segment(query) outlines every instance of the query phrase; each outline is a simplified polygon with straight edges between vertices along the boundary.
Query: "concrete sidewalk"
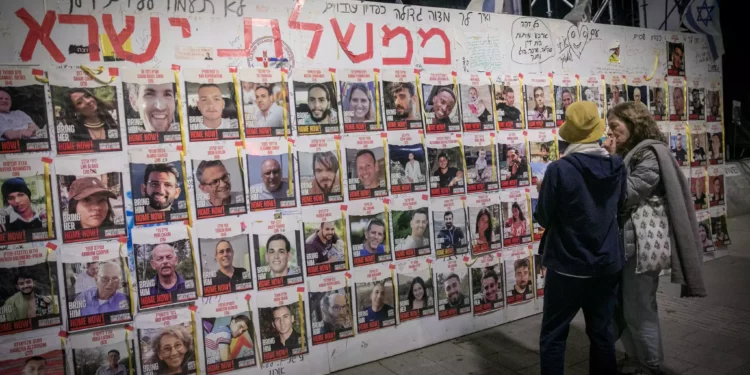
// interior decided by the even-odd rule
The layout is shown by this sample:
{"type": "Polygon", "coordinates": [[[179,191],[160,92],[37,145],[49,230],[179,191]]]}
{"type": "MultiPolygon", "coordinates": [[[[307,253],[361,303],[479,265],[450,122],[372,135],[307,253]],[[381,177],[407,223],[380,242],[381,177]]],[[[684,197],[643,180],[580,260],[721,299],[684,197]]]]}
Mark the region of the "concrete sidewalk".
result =
{"type": "MultiPolygon", "coordinates": [[[[668,374],[706,375],[721,374],[750,375],[750,214],[730,219],[728,224],[732,241],[728,256],[704,264],[704,274],[709,297],[702,299],[679,299],[679,286],[670,284],[668,276],[662,277],[658,299],[666,360],[665,367],[668,374]]],[[[423,375],[444,375],[535,374],[539,373],[539,338],[541,314],[445,342],[335,373],[339,375],[423,375]]],[[[588,343],[582,314],[578,314],[571,327],[566,354],[567,374],[588,374],[588,343]]],[[[623,347],[618,343],[618,358],[623,355],[623,347]]]]}

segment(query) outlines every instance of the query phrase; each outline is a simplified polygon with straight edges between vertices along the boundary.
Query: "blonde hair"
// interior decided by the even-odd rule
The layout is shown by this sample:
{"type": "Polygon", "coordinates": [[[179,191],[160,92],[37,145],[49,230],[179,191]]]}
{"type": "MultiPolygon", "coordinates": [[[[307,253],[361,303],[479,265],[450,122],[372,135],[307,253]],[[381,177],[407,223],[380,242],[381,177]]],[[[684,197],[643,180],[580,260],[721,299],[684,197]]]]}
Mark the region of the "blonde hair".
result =
{"type": "Polygon", "coordinates": [[[666,144],[666,138],[660,131],[655,121],[649,112],[648,108],[642,102],[625,102],[614,107],[609,110],[607,116],[608,119],[616,119],[622,122],[628,129],[630,136],[625,144],[617,146],[616,153],[624,156],[638,144],[643,141],[649,139],[655,140],[666,144]]]}

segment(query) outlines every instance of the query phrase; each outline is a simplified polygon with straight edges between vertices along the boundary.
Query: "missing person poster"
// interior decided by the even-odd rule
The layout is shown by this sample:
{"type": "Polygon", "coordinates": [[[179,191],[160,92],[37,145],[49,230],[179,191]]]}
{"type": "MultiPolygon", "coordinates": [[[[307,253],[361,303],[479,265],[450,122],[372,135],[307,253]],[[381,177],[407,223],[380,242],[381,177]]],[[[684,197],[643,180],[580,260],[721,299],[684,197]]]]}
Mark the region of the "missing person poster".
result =
{"type": "Polygon", "coordinates": [[[161,144],[161,145],[129,150],[131,192],[132,196],[135,225],[177,222],[188,220],[188,211],[186,178],[183,174],[183,166],[180,155],[175,145],[161,144]]]}
{"type": "Polygon", "coordinates": [[[378,114],[380,110],[380,103],[376,100],[380,98],[380,94],[375,92],[380,88],[376,86],[375,71],[364,69],[344,69],[339,71],[338,75],[339,91],[341,95],[341,103],[343,114],[343,124],[345,133],[378,131],[383,130],[382,120],[378,114]]]}
{"type": "Polygon", "coordinates": [[[690,171],[691,178],[690,182],[691,186],[691,194],[694,201],[694,205],[695,210],[701,210],[708,209],[709,197],[707,186],[707,171],[703,168],[691,168],[690,171]]]}
{"type": "Polygon", "coordinates": [[[531,75],[524,80],[526,97],[525,101],[527,116],[528,129],[541,128],[556,128],[555,116],[553,108],[554,102],[552,88],[552,78],[547,76],[535,75],[531,75]]]}
{"type": "Polygon", "coordinates": [[[535,286],[537,298],[545,296],[544,295],[545,281],[547,272],[547,268],[542,263],[542,255],[538,254],[534,254],[533,259],[534,270],[534,274],[536,282],[535,286]]]}
{"type": "Polygon", "coordinates": [[[427,192],[427,160],[423,142],[423,134],[420,129],[419,131],[412,131],[390,132],[387,137],[388,145],[389,172],[391,192],[393,194],[399,194],[413,192],[427,192]]]}
{"type": "Polygon", "coordinates": [[[667,97],[665,90],[666,88],[666,83],[664,78],[654,76],[652,80],[648,81],[649,91],[649,110],[655,121],[663,121],[667,119],[666,97],[667,97]]]}
{"type": "Polygon", "coordinates": [[[512,190],[510,191],[504,191],[500,194],[503,225],[503,243],[504,247],[515,246],[532,242],[531,227],[530,223],[531,219],[528,207],[528,200],[527,193],[522,190],[512,190]]]}
{"type": "Polygon", "coordinates": [[[393,197],[390,201],[389,209],[391,217],[391,227],[392,231],[391,236],[393,240],[395,252],[395,259],[399,260],[416,257],[430,255],[431,251],[430,241],[431,235],[429,219],[430,215],[429,210],[429,198],[427,194],[406,194],[393,197]]]}
{"type": "Polygon", "coordinates": [[[667,76],[676,76],[685,77],[685,49],[683,40],[681,34],[673,33],[668,36],[667,47],[668,56],[667,65],[667,76]]]}
{"type": "Polygon", "coordinates": [[[378,264],[365,268],[354,273],[355,288],[357,312],[357,332],[362,333],[376,330],[387,327],[396,325],[396,319],[394,282],[391,271],[388,264],[378,264]]]}
{"type": "Polygon", "coordinates": [[[473,73],[468,73],[459,75],[461,108],[463,128],[464,132],[492,130],[495,130],[494,101],[492,90],[492,82],[487,74],[473,73]]]}
{"type": "Polygon", "coordinates": [[[63,285],[66,297],[68,316],[68,331],[74,331],[117,324],[131,321],[133,312],[131,304],[131,288],[130,279],[126,268],[127,254],[120,254],[120,243],[116,241],[100,241],[96,242],[63,246],[61,250],[61,261],[63,265],[64,281],[63,285]]]}
{"type": "Polygon", "coordinates": [[[283,214],[279,212],[274,214],[270,213],[265,213],[254,220],[251,225],[257,277],[257,290],[265,290],[304,283],[302,272],[303,260],[301,253],[301,238],[299,216],[291,214],[283,214]]]}
{"type": "Polygon", "coordinates": [[[187,68],[182,71],[185,89],[185,98],[187,109],[187,119],[190,142],[228,140],[240,139],[239,118],[239,111],[237,107],[236,93],[232,75],[228,69],[198,68],[187,68]]]}
{"type": "Polygon", "coordinates": [[[714,238],[712,232],[711,214],[709,210],[696,210],[696,217],[698,225],[698,230],[699,236],[704,254],[709,254],[713,253],[716,249],[714,242],[714,238]]]}
{"type": "Polygon", "coordinates": [[[627,97],[629,101],[644,104],[642,105],[648,106],[649,101],[647,85],[646,77],[636,76],[628,76],[627,79],[627,97]]]}
{"type": "Polygon", "coordinates": [[[689,166],[688,136],[689,137],[686,123],[678,122],[669,123],[668,129],[670,134],[669,139],[669,144],[672,154],[677,161],[679,166],[689,166]]]}
{"type": "Polygon", "coordinates": [[[433,232],[435,236],[435,254],[438,259],[443,258],[467,254],[469,251],[469,239],[467,229],[468,222],[465,205],[464,197],[448,197],[439,199],[432,199],[430,202],[430,210],[432,214],[432,220],[433,232]]]}
{"type": "Polygon", "coordinates": [[[56,251],[50,251],[46,248],[25,245],[14,249],[5,250],[0,253],[0,306],[0,336],[61,325],[57,274],[56,251]]]}
{"type": "Polygon", "coordinates": [[[705,90],[703,81],[699,78],[690,78],[688,81],[688,92],[689,96],[688,109],[688,120],[705,120],[705,90]]]}
{"type": "Polygon", "coordinates": [[[55,163],[58,192],[61,198],[60,207],[60,217],[62,218],[63,242],[68,243],[115,238],[126,235],[126,230],[123,193],[125,189],[122,171],[124,169],[122,157],[118,155],[99,155],[93,156],[67,157],[64,162],[55,163]]]}
{"type": "Polygon", "coordinates": [[[532,222],[533,228],[533,242],[541,242],[545,229],[540,225],[536,219],[535,215],[539,198],[538,199],[539,193],[536,189],[530,189],[529,193],[530,210],[530,214],[532,222]]]}
{"type": "Polygon", "coordinates": [[[245,143],[246,162],[248,173],[248,184],[250,192],[250,211],[256,211],[270,210],[297,207],[296,196],[294,162],[292,144],[286,138],[276,137],[275,138],[247,139],[245,143]]]}
{"type": "Polygon", "coordinates": [[[434,262],[438,304],[438,318],[441,320],[464,314],[471,313],[472,305],[470,290],[469,269],[462,259],[444,259],[434,262]]]}
{"type": "Polygon", "coordinates": [[[172,70],[163,69],[135,68],[121,69],[123,86],[124,115],[126,127],[128,145],[178,143],[182,141],[181,129],[179,119],[179,108],[174,74],[172,70]]]}
{"type": "Polygon", "coordinates": [[[205,298],[204,303],[200,306],[201,326],[203,330],[203,347],[206,363],[206,373],[212,374],[248,368],[256,365],[256,353],[255,349],[256,343],[252,312],[249,305],[249,294],[233,294],[211,299],[209,303],[205,298]]]}
{"type": "Polygon", "coordinates": [[[713,165],[724,164],[724,146],[723,127],[721,123],[708,123],[706,128],[707,132],[706,134],[708,145],[708,164],[713,165]]]}
{"type": "Polygon", "coordinates": [[[561,126],[565,120],[565,112],[571,104],[579,100],[578,95],[578,77],[570,74],[557,74],[553,76],[555,107],[555,120],[557,126],[561,126]]]}
{"type": "Polygon", "coordinates": [[[347,227],[343,213],[339,204],[331,204],[313,207],[302,208],[303,226],[303,233],[305,240],[305,263],[308,276],[332,273],[341,271],[345,271],[349,269],[347,238],[347,227]]]}
{"type": "Polygon", "coordinates": [[[50,150],[50,129],[48,117],[47,90],[44,83],[36,79],[35,76],[44,77],[44,71],[30,67],[5,67],[0,70],[0,78],[3,82],[0,88],[0,154],[15,154],[25,152],[38,152],[50,150]]]}
{"type": "Polygon", "coordinates": [[[60,339],[56,333],[48,333],[41,336],[31,336],[15,337],[0,344],[0,372],[7,374],[21,374],[66,375],[65,352],[60,339]]]}
{"type": "Polygon", "coordinates": [[[287,136],[292,134],[288,83],[282,75],[285,74],[279,69],[257,68],[241,68],[238,73],[241,90],[241,100],[244,119],[245,137],[249,138],[287,136]]]}
{"type": "Polygon", "coordinates": [[[308,69],[306,70],[295,70],[294,75],[294,96],[296,112],[295,124],[298,136],[325,134],[340,134],[340,125],[338,111],[338,97],[336,84],[331,73],[322,69],[308,69]]]}
{"type": "Polygon", "coordinates": [[[318,345],[354,336],[352,300],[348,277],[341,273],[336,274],[313,277],[308,280],[309,287],[308,294],[310,305],[310,316],[312,331],[312,345],[318,345]]]}
{"type": "Polygon", "coordinates": [[[728,234],[727,220],[726,207],[722,206],[709,208],[709,212],[711,216],[711,230],[713,237],[715,246],[718,248],[724,248],[732,243],[728,234]]]}
{"type": "Polygon", "coordinates": [[[110,68],[97,75],[90,70],[86,71],[79,68],[60,68],[49,71],[49,81],[51,92],[58,155],[121,151],[122,147],[119,112],[120,110],[119,101],[121,97],[118,93],[119,83],[117,76],[117,68],[110,68]]]}
{"type": "Polygon", "coordinates": [[[497,194],[478,194],[468,196],[465,201],[467,207],[471,237],[471,253],[473,257],[500,250],[503,246],[501,225],[502,221],[500,202],[500,196],[497,194]]]}
{"type": "Polygon", "coordinates": [[[463,194],[466,192],[464,177],[465,164],[463,151],[459,141],[460,133],[449,133],[447,134],[435,134],[427,136],[426,141],[428,159],[430,194],[433,197],[463,194]]]}
{"type": "Polygon", "coordinates": [[[458,132],[462,130],[460,119],[460,115],[458,99],[458,86],[455,77],[450,72],[440,71],[425,71],[420,74],[421,80],[422,97],[424,106],[426,130],[428,134],[433,133],[458,132]]]}
{"type": "Polygon", "coordinates": [[[710,197],[709,204],[710,207],[723,206],[725,203],[724,166],[720,166],[709,166],[707,170],[708,174],[708,180],[710,197]]]}
{"type": "Polygon", "coordinates": [[[495,132],[477,132],[467,134],[463,137],[464,155],[467,168],[466,181],[469,193],[496,191],[500,189],[497,172],[497,159],[494,153],[495,149],[495,132]]]}
{"type": "Polygon", "coordinates": [[[139,310],[197,299],[196,269],[193,252],[186,226],[175,224],[167,226],[136,228],[132,231],[133,252],[135,256],[139,301],[139,310]]]}
{"type": "Polygon", "coordinates": [[[0,246],[38,241],[52,240],[56,238],[53,207],[55,203],[51,194],[47,196],[47,187],[50,182],[50,176],[44,173],[44,163],[41,157],[34,157],[26,159],[7,159],[0,161],[0,187],[2,198],[0,202],[0,246]]]}
{"type": "Polygon", "coordinates": [[[72,351],[75,374],[88,375],[115,374],[126,374],[135,373],[137,364],[135,357],[134,334],[123,327],[111,327],[72,335],[67,339],[72,351]]]}
{"type": "Polygon", "coordinates": [[[388,69],[382,71],[380,76],[383,83],[382,97],[385,114],[385,122],[387,130],[395,130],[422,129],[422,105],[419,99],[419,93],[416,84],[416,74],[407,70],[398,70],[388,69]]]}
{"type": "Polygon", "coordinates": [[[347,174],[346,178],[348,195],[349,200],[383,197],[388,195],[387,172],[387,164],[385,152],[386,138],[386,132],[379,134],[375,133],[347,135],[343,137],[344,154],[347,174]]]}
{"type": "Polygon", "coordinates": [[[717,80],[710,80],[706,90],[706,122],[721,122],[723,105],[722,98],[722,92],[721,81],[717,80]]]}
{"type": "Polygon", "coordinates": [[[339,143],[330,136],[320,136],[318,137],[307,137],[297,140],[295,144],[299,165],[299,180],[301,202],[302,206],[339,202],[344,202],[342,183],[343,175],[340,147],[339,143]]]}
{"type": "Polygon", "coordinates": [[[692,167],[705,166],[708,164],[708,143],[705,123],[701,121],[690,122],[690,137],[692,140],[692,156],[691,165],[692,167]]]}
{"type": "Polygon", "coordinates": [[[244,168],[236,146],[230,142],[211,142],[190,145],[190,157],[192,161],[192,169],[197,219],[211,218],[243,214],[247,211],[244,177],[244,168]]]}
{"type": "Polygon", "coordinates": [[[580,91],[581,96],[578,101],[587,101],[594,102],[598,109],[601,118],[605,118],[606,113],[605,112],[604,101],[606,94],[605,89],[603,85],[604,75],[592,75],[583,77],[581,84],[580,91]]]}
{"type": "Polygon", "coordinates": [[[377,263],[388,262],[392,261],[392,255],[388,229],[388,212],[387,207],[388,201],[382,201],[377,199],[349,202],[347,210],[351,250],[354,267],[359,267],[377,263]]]}
{"type": "Polygon", "coordinates": [[[611,109],[618,105],[628,101],[624,75],[613,74],[609,74],[604,77],[606,93],[607,110],[611,109]]]}
{"type": "Polygon", "coordinates": [[[529,164],[532,175],[532,184],[536,184],[538,180],[543,178],[549,164],[559,159],[559,153],[557,139],[557,135],[551,130],[531,130],[527,132],[529,156],[529,164]]]}
{"type": "Polygon", "coordinates": [[[492,75],[496,77],[494,85],[494,95],[497,117],[497,129],[501,130],[524,129],[524,100],[523,89],[519,75],[492,75]]]}
{"type": "Polygon", "coordinates": [[[250,247],[249,234],[245,222],[237,216],[212,219],[203,222],[196,227],[198,251],[200,255],[202,290],[204,297],[232,293],[241,291],[252,290],[254,285],[252,277],[251,256],[252,252],[250,247]]]}
{"type": "Polygon", "coordinates": [[[196,351],[198,344],[194,339],[195,335],[195,323],[192,319],[190,310],[186,308],[171,310],[163,310],[146,314],[138,314],[136,321],[137,334],[139,342],[141,375],[171,374],[192,375],[197,374],[197,355],[196,351]]]}
{"type": "Polygon", "coordinates": [[[669,121],[686,121],[687,119],[686,113],[685,88],[685,77],[667,77],[667,91],[669,106],[669,121]]]}
{"type": "Polygon", "coordinates": [[[503,296],[504,287],[503,286],[503,273],[502,256],[500,252],[496,253],[489,253],[476,259],[470,268],[471,276],[471,282],[473,293],[472,301],[474,316],[482,315],[505,308],[505,300],[503,296]]]}
{"type": "Polygon", "coordinates": [[[504,250],[502,258],[504,266],[504,271],[506,276],[505,289],[507,305],[513,305],[534,300],[534,295],[532,259],[529,248],[525,246],[521,246],[504,250]]]}
{"type": "Polygon", "coordinates": [[[528,186],[530,185],[530,179],[529,168],[527,158],[527,145],[526,136],[523,131],[503,131],[497,133],[495,140],[497,144],[498,162],[500,173],[500,184],[502,190],[528,186]]]}
{"type": "Polygon", "coordinates": [[[435,288],[431,265],[434,260],[425,258],[415,258],[397,262],[396,266],[398,289],[399,294],[398,298],[399,320],[402,323],[406,321],[418,319],[424,317],[435,315],[435,288]]]}
{"type": "Polygon", "coordinates": [[[262,362],[266,363],[276,361],[295,356],[308,353],[309,349],[309,342],[305,331],[307,327],[305,320],[304,293],[294,288],[285,288],[271,292],[258,294],[258,309],[262,362]]]}

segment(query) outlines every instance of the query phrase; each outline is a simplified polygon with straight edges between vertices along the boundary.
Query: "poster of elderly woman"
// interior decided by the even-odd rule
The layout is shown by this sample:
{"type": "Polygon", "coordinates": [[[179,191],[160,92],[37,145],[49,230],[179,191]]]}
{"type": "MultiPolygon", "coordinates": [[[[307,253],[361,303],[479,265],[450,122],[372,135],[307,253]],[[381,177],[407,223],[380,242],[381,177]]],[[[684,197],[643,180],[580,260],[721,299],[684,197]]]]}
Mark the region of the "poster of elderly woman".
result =
{"type": "Polygon", "coordinates": [[[183,308],[175,310],[164,310],[149,314],[138,314],[136,322],[137,334],[140,345],[141,375],[170,375],[174,374],[187,375],[197,374],[197,365],[193,330],[195,329],[190,310],[183,308]]]}

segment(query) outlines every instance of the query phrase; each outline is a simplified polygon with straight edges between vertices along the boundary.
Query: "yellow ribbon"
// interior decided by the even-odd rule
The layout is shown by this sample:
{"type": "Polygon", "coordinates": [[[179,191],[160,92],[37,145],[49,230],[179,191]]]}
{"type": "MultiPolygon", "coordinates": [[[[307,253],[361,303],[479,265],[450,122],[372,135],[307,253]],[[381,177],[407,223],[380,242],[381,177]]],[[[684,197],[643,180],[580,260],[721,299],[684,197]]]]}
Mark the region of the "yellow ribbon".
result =
{"type": "Polygon", "coordinates": [[[423,94],[420,81],[420,75],[419,73],[415,73],[415,78],[418,97],[419,100],[419,104],[422,115],[423,125],[426,121],[426,112],[423,105],[423,94]]]}
{"type": "Polygon", "coordinates": [[[44,162],[44,170],[45,192],[46,209],[47,221],[48,239],[52,239],[54,236],[54,216],[52,206],[52,200],[51,183],[50,176],[49,163],[44,162]]]}
{"type": "Polygon", "coordinates": [[[235,95],[235,100],[237,108],[239,128],[241,141],[242,141],[244,145],[245,138],[244,109],[240,115],[240,109],[244,107],[242,107],[242,100],[240,96],[240,83],[238,79],[237,72],[232,72],[233,86],[234,91],[235,95]]]}
{"type": "MultiPolygon", "coordinates": [[[[533,229],[533,220],[528,220],[529,229],[529,233],[531,233],[532,243],[533,241],[534,232],[533,229]]],[[[526,193],[526,200],[527,206],[526,206],[530,211],[531,205],[530,194],[528,193],[526,193]]]]}
{"type": "MultiPolygon", "coordinates": [[[[378,130],[382,130],[381,124],[380,101],[379,75],[379,71],[375,71],[374,76],[375,94],[376,122],[378,130]]],[[[388,160],[387,158],[384,160],[388,160]]]]}
{"type": "Polygon", "coordinates": [[[724,162],[726,159],[726,153],[725,134],[724,109],[723,92],[722,90],[718,90],[719,96],[721,118],[722,138],[722,161],[724,162]]]}
{"type": "Polygon", "coordinates": [[[304,307],[303,295],[302,293],[298,291],[298,309],[300,332],[300,347],[306,352],[305,341],[306,336],[305,333],[304,307]]]}
{"type": "Polygon", "coordinates": [[[524,136],[525,154],[527,162],[527,170],[529,171],[528,175],[529,185],[531,185],[533,181],[533,173],[529,172],[532,170],[529,167],[528,160],[530,160],[530,149],[526,134],[524,136]]]}
{"type": "MultiPolygon", "coordinates": [[[[256,335],[254,327],[254,324],[251,324],[249,328],[251,337],[256,355],[256,358],[258,358],[259,364],[262,369],[262,356],[260,352],[259,347],[256,343],[255,341],[257,336],[256,335]]],[[[252,316],[253,310],[251,305],[251,301],[249,298],[247,301],[248,311],[250,314],[251,322],[252,320],[252,316]]]]}
{"type": "Polygon", "coordinates": [[[202,279],[199,275],[194,253],[192,235],[192,230],[190,226],[187,226],[187,231],[189,243],[189,247],[191,259],[193,263],[194,273],[196,282],[198,280],[199,287],[195,289],[198,297],[202,297],[202,279]]]}
{"type": "MultiPolygon", "coordinates": [[[[345,293],[347,301],[346,308],[347,306],[347,312],[348,316],[353,316],[351,309],[351,294],[349,284],[349,277],[345,276],[345,293]]],[[[356,335],[354,327],[352,325],[352,338],[356,335]]]]}
{"type": "Polygon", "coordinates": [[[43,76],[35,75],[34,76],[34,77],[38,82],[43,83],[49,83],[49,79],[43,76]]]}
{"type": "MultiPolygon", "coordinates": [[[[198,348],[200,347],[197,336],[197,331],[195,315],[195,311],[191,310],[191,315],[192,333],[194,344],[194,348],[198,348]]],[[[195,365],[196,375],[200,375],[200,368],[199,355],[194,355],[195,361],[195,365]]],[[[198,277],[195,278],[198,279],[198,277]]]]}
{"type": "MultiPolygon", "coordinates": [[[[464,173],[467,173],[467,168],[466,161],[464,155],[465,155],[464,150],[463,144],[462,137],[457,137],[457,138],[461,152],[461,156],[463,169],[464,173]]],[[[466,180],[465,177],[464,180],[466,180]]],[[[456,134],[459,135],[461,134],[456,134]]]]}
{"type": "MultiPolygon", "coordinates": [[[[389,219],[388,204],[384,202],[384,213],[385,235],[385,241],[384,239],[385,249],[386,253],[390,254],[391,250],[391,246],[389,238],[390,227],[389,224],[389,219]]],[[[387,156],[385,160],[389,160],[387,158],[387,156]]]]}
{"type": "Polygon", "coordinates": [[[335,139],[337,156],[338,160],[338,164],[340,188],[340,193],[343,197],[344,193],[344,187],[343,176],[341,172],[343,168],[341,160],[342,160],[341,154],[340,139],[335,139]]]}
{"type": "Polygon", "coordinates": [[[126,245],[126,243],[121,242],[118,250],[119,256],[124,266],[126,274],[126,279],[128,286],[128,291],[130,291],[129,295],[130,303],[130,308],[131,316],[135,316],[135,294],[132,290],[133,283],[132,285],[131,274],[129,267],[127,255],[123,255],[123,249],[126,245]]]}
{"type": "Polygon", "coordinates": [[[286,74],[282,69],[281,74],[281,87],[282,93],[284,93],[287,95],[282,95],[283,120],[284,128],[284,137],[287,138],[288,136],[288,123],[289,121],[288,116],[287,99],[289,96],[289,92],[286,83],[286,74]]]}
{"type": "MultiPolygon", "coordinates": [[[[291,142],[287,142],[288,148],[288,187],[287,196],[293,196],[294,192],[294,183],[293,150],[293,146],[291,142]]],[[[286,125],[285,127],[285,134],[286,132],[286,125]]]]}
{"type": "Polygon", "coordinates": [[[666,112],[670,114],[668,115],[667,115],[665,120],[669,120],[671,113],[671,111],[669,111],[669,102],[668,87],[668,83],[666,79],[665,78],[663,86],[664,85],[663,93],[665,104],[666,112]]]}
{"type": "Polygon", "coordinates": [[[128,355],[128,367],[129,373],[130,375],[134,375],[133,360],[134,354],[133,356],[131,344],[129,338],[129,330],[125,329],[125,341],[127,349],[128,355]]]}
{"type": "Polygon", "coordinates": [[[556,106],[554,87],[553,82],[553,78],[549,76],[548,75],[550,93],[551,97],[551,106],[552,110],[550,116],[553,120],[553,123],[554,127],[557,127],[556,106]]]}
{"type": "MultiPolygon", "coordinates": [[[[496,89],[492,79],[491,75],[487,75],[488,78],[490,82],[490,88],[492,97],[491,100],[494,103],[495,101],[496,93],[496,89]]],[[[498,124],[500,120],[498,117],[497,112],[497,106],[498,105],[494,104],[491,106],[492,108],[495,124],[495,129],[499,131],[498,124]]],[[[494,160],[494,155],[493,158],[494,160]]]]}
{"type": "MultiPolygon", "coordinates": [[[[687,79],[683,78],[683,96],[684,98],[687,93],[687,79]]],[[[683,102],[684,109],[683,107],[683,114],[684,114],[688,114],[687,113],[688,104],[687,106],[688,101],[687,100],[683,100],[684,104],[683,102]]],[[[686,115],[686,119],[689,117],[686,115]]]]}
{"type": "MultiPolygon", "coordinates": [[[[529,258],[531,267],[530,269],[535,271],[535,262],[533,254],[533,249],[530,245],[528,251],[529,254],[529,258]]],[[[532,279],[531,286],[532,284],[533,293],[535,301],[536,301],[537,291],[536,279],[535,275],[532,279]]]]}
{"type": "Polygon", "coordinates": [[[576,75],[576,90],[577,96],[576,101],[581,101],[581,90],[580,79],[578,75],[576,75]]]}
{"type": "Polygon", "coordinates": [[[526,121],[526,119],[525,100],[523,100],[524,96],[523,78],[519,75],[518,77],[519,81],[519,93],[521,93],[520,97],[521,95],[522,100],[520,100],[521,108],[521,116],[522,128],[527,128],[526,121]]]}
{"type": "MultiPolygon", "coordinates": [[[[182,171],[183,179],[183,183],[185,187],[186,194],[185,195],[187,208],[188,218],[188,226],[192,226],[191,199],[190,194],[187,194],[188,180],[187,171],[184,158],[185,158],[186,154],[185,150],[183,145],[183,149],[180,153],[180,159],[182,171]]],[[[182,124],[182,117],[180,121],[182,124]]],[[[183,144],[185,139],[183,138],[183,144]]]]}
{"type": "Polygon", "coordinates": [[[496,157],[495,140],[495,136],[491,134],[490,136],[491,150],[491,163],[492,167],[491,176],[491,181],[496,182],[498,181],[496,166],[496,157]]]}
{"type": "MultiPolygon", "coordinates": [[[[384,160],[388,161],[389,160],[388,155],[388,149],[387,136],[383,136],[382,139],[383,148],[384,154],[384,160]]],[[[387,189],[388,191],[388,186],[390,181],[389,176],[389,168],[386,161],[385,170],[386,191],[387,189]]],[[[383,134],[382,132],[381,135],[383,134]]]]}
{"type": "MultiPolygon", "coordinates": [[[[337,96],[337,87],[336,83],[335,72],[334,71],[330,71],[331,80],[332,84],[333,92],[333,97],[336,98],[337,96]]],[[[342,117],[344,116],[339,116],[342,117]]]]}
{"type": "MultiPolygon", "coordinates": [[[[394,298],[397,299],[399,295],[398,290],[398,286],[396,280],[395,273],[395,269],[390,269],[392,284],[394,291],[394,298]]],[[[400,315],[397,311],[395,314],[396,320],[396,325],[393,326],[397,328],[400,323],[400,315]]],[[[386,225],[387,227],[387,223],[386,221],[386,225]]],[[[386,230],[387,232],[387,228],[386,226],[386,230]]],[[[384,282],[383,285],[385,284],[384,282]]]]}
{"type": "Polygon", "coordinates": [[[693,159],[693,146],[692,133],[690,128],[689,123],[685,123],[686,133],[687,142],[688,146],[687,148],[688,154],[689,165],[692,163],[693,159]]]}
{"type": "MultiPolygon", "coordinates": [[[[457,107],[461,109],[461,99],[458,87],[457,78],[456,74],[452,76],[453,84],[453,88],[454,96],[456,99],[457,107]]],[[[462,119],[458,119],[462,121],[460,122],[463,123],[462,119]]],[[[480,130],[481,128],[481,123],[480,125],[480,130]]],[[[448,130],[446,127],[446,131],[448,130]]]]}
{"type": "Polygon", "coordinates": [[[94,70],[83,65],[80,65],[79,68],[91,78],[97,82],[101,84],[107,85],[112,83],[117,78],[111,75],[109,81],[106,81],[99,78],[98,75],[102,74],[104,70],[104,66],[100,66],[94,70]]]}
{"type": "MultiPolygon", "coordinates": [[[[53,306],[53,314],[59,314],[59,307],[55,295],[55,285],[53,277],[53,269],[50,265],[49,260],[50,255],[53,250],[49,247],[47,247],[47,253],[45,261],[46,265],[47,265],[48,275],[50,282],[51,297],[53,306]]],[[[54,272],[56,272],[55,268],[54,272]]]]}
{"type": "Polygon", "coordinates": [[[654,76],[658,67],[659,53],[657,49],[653,65],[652,71],[649,76],[645,77],[645,79],[646,81],[650,81],[654,76]]]}
{"type": "MultiPolygon", "coordinates": [[[[186,129],[185,125],[185,121],[182,108],[183,108],[183,102],[179,77],[179,70],[174,70],[173,72],[176,90],[177,100],[179,109],[178,113],[180,128],[182,148],[183,155],[187,150],[186,146],[187,144],[187,137],[185,133],[186,129]]],[[[184,174],[184,161],[183,163],[183,176],[184,174]]],[[[185,184],[186,190],[187,192],[187,184],[185,184]]],[[[190,212],[189,207],[187,212],[190,212]]]]}
{"type": "MultiPolygon", "coordinates": [[[[343,242],[343,253],[345,264],[345,269],[349,271],[348,253],[347,236],[347,232],[345,229],[342,233],[342,237],[341,238],[343,242]]],[[[346,212],[342,210],[341,213],[342,223],[344,228],[346,228],[347,223],[346,222],[346,212]]]]}

